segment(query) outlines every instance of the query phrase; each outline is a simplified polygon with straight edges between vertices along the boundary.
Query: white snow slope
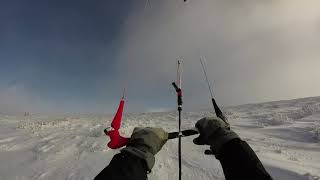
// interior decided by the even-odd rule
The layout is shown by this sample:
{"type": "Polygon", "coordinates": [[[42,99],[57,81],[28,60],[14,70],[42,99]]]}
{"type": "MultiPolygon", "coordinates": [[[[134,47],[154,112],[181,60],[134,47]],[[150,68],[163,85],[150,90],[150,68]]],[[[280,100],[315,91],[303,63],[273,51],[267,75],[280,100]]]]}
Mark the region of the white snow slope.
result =
{"type": "MultiPolygon", "coordinates": [[[[103,130],[111,121],[112,117],[92,115],[84,116],[57,117],[33,116],[29,117],[0,115],[0,180],[38,180],[42,179],[55,180],[83,180],[92,179],[109,163],[111,159],[119,150],[106,149],[108,138],[104,135],[103,130]]],[[[229,119],[233,129],[245,140],[249,143],[274,179],[291,180],[303,180],[320,179],[320,97],[294,100],[257,104],[252,104],[226,108],[224,110],[229,119]]],[[[183,180],[191,180],[224,179],[222,168],[214,156],[203,155],[206,146],[197,146],[192,143],[193,137],[187,137],[182,140],[183,180]]],[[[164,127],[168,132],[177,130],[177,115],[174,111],[166,113],[150,113],[128,114],[123,117],[122,134],[129,136],[135,126],[164,127]]],[[[147,175],[150,180],[165,180],[178,179],[177,140],[170,140],[156,156],[156,163],[151,174],[147,175]]],[[[182,129],[193,127],[195,122],[203,116],[211,116],[212,112],[184,112],[182,129]]]]}

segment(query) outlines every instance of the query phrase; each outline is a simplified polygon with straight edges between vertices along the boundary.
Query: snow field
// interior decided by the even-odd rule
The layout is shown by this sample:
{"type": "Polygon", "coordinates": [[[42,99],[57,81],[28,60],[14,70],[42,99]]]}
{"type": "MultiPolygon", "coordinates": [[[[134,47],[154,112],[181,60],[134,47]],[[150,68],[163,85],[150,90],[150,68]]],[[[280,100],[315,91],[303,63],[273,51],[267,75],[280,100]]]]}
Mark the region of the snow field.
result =
{"type": "MultiPolygon", "coordinates": [[[[110,161],[119,150],[113,150],[106,148],[107,138],[102,131],[112,121],[112,116],[92,115],[70,116],[28,116],[30,117],[0,115],[0,180],[43,180],[60,179],[73,180],[78,179],[82,180],[93,179],[110,161]]],[[[250,144],[274,179],[296,180],[305,180],[320,179],[320,98],[306,98],[297,100],[245,105],[225,108],[224,110],[229,119],[232,129],[250,144]]],[[[223,172],[219,162],[212,156],[204,155],[207,146],[197,146],[192,143],[193,137],[187,137],[182,139],[182,156],[183,170],[182,179],[187,180],[196,179],[201,180],[224,179],[223,172]]],[[[134,127],[141,126],[161,127],[169,132],[177,130],[177,112],[166,112],[164,113],[144,113],[126,114],[123,118],[121,133],[129,137],[134,127]]],[[[147,176],[152,180],[165,180],[178,179],[178,169],[177,140],[169,140],[156,156],[156,162],[152,172],[147,176]]],[[[183,112],[182,129],[193,127],[196,121],[202,117],[212,115],[208,110],[203,112],[183,112]]]]}

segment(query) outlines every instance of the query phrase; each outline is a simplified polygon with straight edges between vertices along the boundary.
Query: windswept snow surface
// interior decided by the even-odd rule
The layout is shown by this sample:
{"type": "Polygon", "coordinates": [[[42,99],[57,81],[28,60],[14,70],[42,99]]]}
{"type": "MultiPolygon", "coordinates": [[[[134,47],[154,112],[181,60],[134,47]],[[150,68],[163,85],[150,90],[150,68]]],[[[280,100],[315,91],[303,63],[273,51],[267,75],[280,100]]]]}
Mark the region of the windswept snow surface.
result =
{"type": "MultiPolygon", "coordinates": [[[[25,117],[21,116],[10,116],[0,115],[0,180],[39,180],[45,179],[82,180],[93,179],[110,161],[119,150],[112,150],[105,147],[108,139],[102,131],[112,121],[112,116],[101,116],[97,115],[58,117],[34,116],[25,117]]],[[[289,180],[303,180],[320,179],[320,97],[258,104],[252,104],[226,108],[224,110],[234,130],[245,140],[250,144],[274,179],[289,180]]],[[[182,179],[187,180],[195,179],[199,180],[216,179],[225,179],[219,162],[213,156],[203,155],[206,146],[197,146],[192,143],[193,137],[187,137],[182,139],[182,156],[183,170],[182,179]]],[[[168,131],[177,131],[177,115],[175,111],[166,113],[151,113],[129,114],[124,116],[121,133],[126,136],[130,135],[134,127],[143,126],[162,127],[168,131]]],[[[148,175],[149,179],[154,180],[178,179],[177,140],[170,140],[156,156],[156,163],[151,174],[148,175]]],[[[203,116],[212,116],[212,112],[183,112],[182,129],[193,127],[195,122],[203,116]]]]}

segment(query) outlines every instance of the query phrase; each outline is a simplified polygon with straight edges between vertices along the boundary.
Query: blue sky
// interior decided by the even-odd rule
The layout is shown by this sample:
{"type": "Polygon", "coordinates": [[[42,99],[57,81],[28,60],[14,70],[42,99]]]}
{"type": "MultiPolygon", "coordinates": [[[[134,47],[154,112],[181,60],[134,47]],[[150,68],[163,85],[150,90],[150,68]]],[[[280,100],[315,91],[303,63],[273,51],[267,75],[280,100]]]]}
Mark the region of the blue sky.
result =
{"type": "Polygon", "coordinates": [[[190,0],[186,3],[172,0],[151,1],[151,7],[145,7],[146,0],[100,0],[94,1],[70,0],[66,1],[56,0],[1,0],[0,8],[0,112],[22,112],[26,111],[59,113],[66,112],[113,112],[121,96],[123,88],[127,88],[127,112],[171,110],[175,108],[175,94],[170,84],[175,78],[176,58],[182,55],[184,59],[183,68],[184,108],[189,111],[210,107],[209,95],[198,58],[203,55],[207,60],[209,79],[215,82],[214,91],[219,104],[230,105],[314,96],[319,96],[320,84],[315,82],[319,77],[320,58],[319,43],[320,20],[319,1],[311,0],[307,3],[288,0],[266,2],[245,0],[240,2],[212,0],[190,0]]]}
{"type": "MultiPolygon", "coordinates": [[[[101,90],[96,88],[104,88],[107,97],[118,97],[118,93],[112,94],[117,89],[122,89],[122,87],[114,87],[113,84],[118,72],[115,72],[114,66],[115,62],[115,56],[114,52],[117,47],[117,38],[119,38],[119,31],[130,10],[132,1],[81,1],[77,0],[65,1],[58,0],[50,1],[36,0],[32,1],[18,0],[1,1],[0,12],[0,20],[1,24],[0,33],[0,59],[1,63],[0,70],[0,87],[3,89],[16,86],[23,87],[23,91],[29,93],[29,96],[36,96],[50,103],[65,105],[72,110],[72,106],[77,106],[84,103],[94,104],[94,102],[100,103],[114,98],[104,98],[99,97],[101,90]],[[104,87],[99,85],[102,80],[106,83],[104,87]]],[[[76,112],[79,109],[74,108],[76,112]]]]}

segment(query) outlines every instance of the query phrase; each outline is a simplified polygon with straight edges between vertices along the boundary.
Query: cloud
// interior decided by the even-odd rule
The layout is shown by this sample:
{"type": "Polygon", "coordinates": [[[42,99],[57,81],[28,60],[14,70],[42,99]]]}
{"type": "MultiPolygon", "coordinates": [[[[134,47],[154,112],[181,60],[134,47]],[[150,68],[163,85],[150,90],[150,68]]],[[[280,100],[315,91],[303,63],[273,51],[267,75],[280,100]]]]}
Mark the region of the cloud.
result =
{"type": "Polygon", "coordinates": [[[46,114],[50,115],[63,114],[71,114],[79,113],[83,114],[90,113],[108,113],[116,111],[119,101],[110,100],[105,102],[107,98],[102,95],[99,97],[103,100],[89,99],[86,102],[74,100],[72,97],[65,97],[64,99],[56,98],[57,99],[47,98],[36,94],[35,91],[29,89],[20,83],[13,83],[6,86],[0,86],[0,113],[9,114],[23,114],[24,112],[28,112],[32,114],[46,114]]]}
{"type": "Polygon", "coordinates": [[[11,85],[7,87],[2,87],[0,91],[0,112],[7,113],[13,113],[34,112],[49,112],[49,109],[53,110],[53,107],[49,108],[49,105],[42,100],[38,97],[32,95],[27,92],[23,85],[11,85]]]}
{"type": "Polygon", "coordinates": [[[223,0],[191,0],[186,3],[182,1],[163,0],[161,1],[151,1],[152,7],[145,7],[145,1],[136,1],[125,19],[116,17],[122,25],[107,46],[99,47],[86,42],[87,46],[72,46],[71,50],[63,45],[59,45],[63,50],[49,47],[50,51],[35,48],[37,43],[31,42],[32,46],[30,52],[40,53],[39,60],[31,58],[21,58],[25,63],[12,64],[12,68],[7,68],[9,73],[2,71],[7,82],[17,78],[13,84],[7,85],[5,81],[1,83],[0,92],[0,112],[8,111],[55,112],[114,112],[122,93],[122,87],[126,87],[128,100],[125,112],[136,111],[159,111],[176,109],[176,98],[171,83],[176,77],[176,59],[179,55],[184,57],[183,70],[184,110],[193,110],[205,108],[210,105],[209,94],[203,75],[199,60],[200,56],[206,57],[209,79],[214,82],[214,93],[220,105],[230,105],[319,95],[320,86],[317,82],[320,77],[320,53],[319,49],[320,45],[320,2],[316,0],[310,0],[306,2],[299,0],[255,0],[223,0]],[[79,52],[84,48],[85,55],[79,52]],[[88,52],[93,48],[92,56],[88,52]]]}
{"type": "MultiPolygon", "coordinates": [[[[225,1],[211,0],[190,1],[186,4],[176,1],[165,0],[160,2],[152,2],[152,8],[144,9],[143,5],[135,7],[125,22],[121,34],[120,45],[117,55],[118,70],[121,74],[119,82],[127,82],[130,94],[138,99],[145,98],[149,99],[156,95],[162,97],[160,102],[169,100],[172,96],[170,82],[175,79],[175,59],[179,56],[184,56],[184,64],[183,83],[185,91],[185,103],[190,109],[208,104],[208,92],[205,85],[199,61],[199,56],[205,56],[207,60],[209,78],[214,81],[214,88],[216,97],[222,104],[227,105],[302,97],[319,95],[320,85],[314,81],[320,78],[320,59],[320,43],[319,28],[320,20],[319,1],[312,0],[307,3],[297,0],[265,1],[255,1],[249,0],[235,1],[229,0],[225,1]]],[[[140,100],[134,100],[137,104],[140,100]]]]}

